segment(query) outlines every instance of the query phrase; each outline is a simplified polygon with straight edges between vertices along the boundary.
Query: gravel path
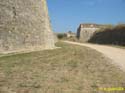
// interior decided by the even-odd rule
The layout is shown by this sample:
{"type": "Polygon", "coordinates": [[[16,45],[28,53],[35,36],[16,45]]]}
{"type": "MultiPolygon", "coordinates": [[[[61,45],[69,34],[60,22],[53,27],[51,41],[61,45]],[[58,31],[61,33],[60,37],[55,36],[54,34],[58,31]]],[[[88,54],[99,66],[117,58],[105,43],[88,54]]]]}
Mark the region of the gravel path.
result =
{"type": "Polygon", "coordinates": [[[99,52],[103,53],[103,54],[112,60],[113,64],[118,65],[116,66],[120,66],[118,67],[124,71],[125,71],[125,49],[122,49],[108,46],[104,45],[89,44],[87,43],[80,43],[68,41],[63,41],[63,42],[77,45],[84,46],[94,49],[99,52]]]}

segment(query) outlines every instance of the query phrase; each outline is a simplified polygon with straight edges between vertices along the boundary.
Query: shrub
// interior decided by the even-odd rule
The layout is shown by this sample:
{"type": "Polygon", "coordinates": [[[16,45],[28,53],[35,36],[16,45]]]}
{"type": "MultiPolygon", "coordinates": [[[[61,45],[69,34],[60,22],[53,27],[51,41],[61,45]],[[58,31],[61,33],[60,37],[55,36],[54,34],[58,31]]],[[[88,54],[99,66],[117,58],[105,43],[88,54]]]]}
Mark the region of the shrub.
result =
{"type": "Polygon", "coordinates": [[[64,33],[60,33],[58,34],[57,35],[58,39],[61,39],[66,38],[66,34],[64,33]]]}

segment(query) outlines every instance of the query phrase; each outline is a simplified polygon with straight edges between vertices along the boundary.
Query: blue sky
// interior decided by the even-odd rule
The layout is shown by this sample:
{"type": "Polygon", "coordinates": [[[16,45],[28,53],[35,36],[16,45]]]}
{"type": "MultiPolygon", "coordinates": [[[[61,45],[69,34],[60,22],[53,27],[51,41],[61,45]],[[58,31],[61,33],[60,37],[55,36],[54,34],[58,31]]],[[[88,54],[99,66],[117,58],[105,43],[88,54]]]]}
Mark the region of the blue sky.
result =
{"type": "Polygon", "coordinates": [[[70,30],[74,32],[76,32],[77,28],[78,27],[80,23],[91,23],[106,24],[110,24],[125,23],[125,0],[47,0],[48,4],[49,13],[52,25],[54,32],[66,32],[70,30]]]}

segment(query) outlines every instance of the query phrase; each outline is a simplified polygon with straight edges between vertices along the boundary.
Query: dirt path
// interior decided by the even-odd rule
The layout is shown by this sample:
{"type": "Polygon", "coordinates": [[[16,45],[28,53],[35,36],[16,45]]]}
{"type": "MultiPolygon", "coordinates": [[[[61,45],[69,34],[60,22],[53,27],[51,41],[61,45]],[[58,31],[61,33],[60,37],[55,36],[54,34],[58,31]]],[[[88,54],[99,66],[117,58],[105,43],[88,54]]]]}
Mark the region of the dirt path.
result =
{"type": "Polygon", "coordinates": [[[122,49],[108,46],[102,45],[91,44],[83,43],[72,42],[68,41],[63,41],[66,43],[75,44],[76,45],[85,46],[96,50],[97,51],[101,52],[102,53],[106,56],[112,60],[113,64],[115,63],[115,64],[119,66],[119,68],[123,70],[124,72],[125,70],[125,49],[122,49]]]}

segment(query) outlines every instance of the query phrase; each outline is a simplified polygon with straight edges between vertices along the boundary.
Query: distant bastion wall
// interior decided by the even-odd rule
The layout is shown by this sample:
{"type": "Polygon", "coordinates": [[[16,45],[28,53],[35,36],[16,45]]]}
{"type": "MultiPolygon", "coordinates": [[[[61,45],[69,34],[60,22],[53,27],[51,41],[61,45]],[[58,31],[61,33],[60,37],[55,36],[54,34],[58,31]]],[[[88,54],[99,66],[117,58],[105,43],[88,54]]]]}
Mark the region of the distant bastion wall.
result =
{"type": "Polygon", "coordinates": [[[77,37],[80,41],[85,42],[87,42],[90,38],[91,40],[91,38],[94,34],[94,33],[100,29],[101,29],[101,26],[96,24],[80,24],[79,28],[77,30],[77,37]]]}

